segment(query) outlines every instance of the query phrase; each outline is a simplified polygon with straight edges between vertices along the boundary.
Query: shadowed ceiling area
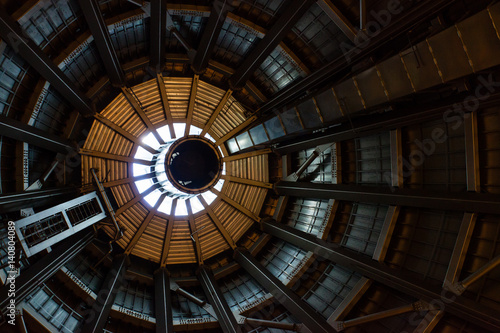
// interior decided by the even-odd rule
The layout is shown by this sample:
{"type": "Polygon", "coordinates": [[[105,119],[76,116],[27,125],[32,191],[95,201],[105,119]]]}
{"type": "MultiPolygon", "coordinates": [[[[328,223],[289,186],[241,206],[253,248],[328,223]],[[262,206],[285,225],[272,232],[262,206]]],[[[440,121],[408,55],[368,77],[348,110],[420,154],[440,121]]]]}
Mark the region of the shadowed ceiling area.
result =
{"type": "Polygon", "coordinates": [[[221,332],[226,333],[361,332],[500,332],[500,23],[500,5],[497,1],[469,0],[316,0],[168,0],[0,0],[0,331],[5,332],[221,332]]]}

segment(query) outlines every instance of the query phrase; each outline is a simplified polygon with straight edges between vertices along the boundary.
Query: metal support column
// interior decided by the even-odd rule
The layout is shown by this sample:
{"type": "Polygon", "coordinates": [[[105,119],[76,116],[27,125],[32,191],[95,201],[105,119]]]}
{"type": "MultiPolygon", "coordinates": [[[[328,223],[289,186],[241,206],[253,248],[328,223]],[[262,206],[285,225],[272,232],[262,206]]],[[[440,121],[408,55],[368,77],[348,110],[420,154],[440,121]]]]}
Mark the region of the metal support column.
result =
{"type": "Polygon", "coordinates": [[[16,120],[7,117],[3,115],[0,115],[0,135],[7,137],[45,149],[55,152],[65,154],[65,155],[75,150],[71,142],[62,138],[16,120]]]}
{"type": "Polygon", "coordinates": [[[279,279],[272,274],[245,249],[239,248],[235,250],[235,260],[252,276],[265,288],[271,292],[275,298],[311,331],[315,333],[325,332],[326,333],[332,332],[332,326],[329,325],[325,319],[315,312],[291,290],[286,287],[279,279]]]}
{"type": "Polygon", "coordinates": [[[227,303],[216,281],[212,271],[206,265],[201,265],[198,271],[198,278],[210,303],[214,308],[223,333],[242,333],[241,329],[227,303]]]}
{"type": "Polygon", "coordinates": [[[227,0],[222,1],[214,1],[208,22],[205,28],[192,64],[192,68],[195,73],[201,75],[206,70],[215,45],[227,15],[227,13],[231,8],[227,0]]]}
{"type": "Polygon", "coordinates": [[[128,263],[128,256],[124,255],[119,255],[114,257],[111,269],[106,276],[96,299],[92,307],[92,312],[90,316],[91,320],[85,323],[82,329],[83,332],[96,333],[101,333],[105,327],[116,295],[119,287],[124,280],[124,277],[128,263]]]}
{"type": "MultiPolygon", "coordinates": [[[[91,242],[94,237],[94,233],[88,230],[84,230],[65,240],[53,248],[51,252],[46,255],[27,268],[16,278],[15,283],[16,294],[15,297],[16,302],[20,302],[35,291],[37,287],[46,281],[60,269],[64,265],[87,246],[91,242]]],[[[5,314],[7,305],[9,304],[11,298],[8,295],[10,287],[9,283],[0,288],[0,311],[5,314]]]]}
{"type": "Polygon", "coordinates": [[[151,33],[150,42],[151,42],[150,49],[150,62],[149,66],[157,73],[161,73],[165,66],[165,62],[166,44],[165,40],[166,36],[167,12],[167,0],[151,0],[151,20],[150,29],[151,33]]]}
{"type": "Polygon", "coordinates": [[[414,207],[421,207],[433,209],[457,211],[468,211],[480,213],[496,214],[500,214],[500,195],[469,192],[464,193],[432,192],[423,190],[403,189],[398,189],[386,187],[374,187],[355,185],[338,185],[332,184],[280,181],[276,186],[277,193],[282,196],[295,196],[307,198],[330,199],[343,200],[357,202],[363,202],[414,207]]]}
{"type": "Polygon", "coordinates": [[[262,222],[263,231],[301,248],[359,273],[366,277],[421,300],[428,302],[435,300],[441,300],[446,303],[446,311],[489,330],[496,332],[500,330],[500,319],[495,311],[469,299],[458,297],[449,292],[439,289],[417,278],[411,273],[391,268],[359,253],[318,239],[311,235],[281,224],[266,222],[262,222]]]}
{"type": "Polygon", "coordinates": [[[156,329],[156,333],[174,333],[173,325],[172,304],[172,300],[170,292],[170,280],[169,273],[166,268],[162,267],[154,272],[155,307],[156,329]]]}
{"type": "Polygon", "coordinates": [[[114,86],[119,87],[123,85],[125,76],[110,37],[107,25],[105,23],[97,0],[79,0],[80,6],[93,37],[107,73],[111,82],[114,86]]]}
{"type": "Polygon", "coordinates": [[[480,192],[480,178],[479,155],[478,130],[477,123],[477,112],[471,112],[469,117],[464,117],[465,142],[466,154],[466,165],[467,187],[468,191],[476,192],[480,192]]]}
{"type": "Polygon", "coordinates": [[[237,90],[245,86],[246,81],[250,78],[250,76],[255,70],[269,55],[279,44],[283,38],[315,1],[309,0],[288,0],[281,6],[286,9],[279,15],[277,15],[278,19],[271,29],[267,32],[265,36],[245,59],[230,79],[229,84],[232,90],[237,90]]]}

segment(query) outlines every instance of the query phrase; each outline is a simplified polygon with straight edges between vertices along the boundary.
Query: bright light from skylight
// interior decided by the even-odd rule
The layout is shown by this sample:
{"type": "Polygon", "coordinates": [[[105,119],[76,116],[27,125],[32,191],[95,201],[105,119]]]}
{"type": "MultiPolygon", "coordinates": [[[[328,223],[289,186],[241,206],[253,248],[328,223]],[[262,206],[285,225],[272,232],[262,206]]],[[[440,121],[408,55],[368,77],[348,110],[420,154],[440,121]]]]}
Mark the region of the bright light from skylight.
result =
{"type": "Polygon", "coordinates": [[[139,159],[151,161],[153,158],[153,154],[152,154],[143,148],[142,147],[138,147],[136,154],[133,156],[137,159],[139,159]]]}
{"type": "Polygon", "coordinates": [[[208,205],[210,205],[217,197],[216,195],[209,191],[208,191],[201,194],[203,198],[204,198],[208,205]]]}
{"type": "Polygon", "coordinates": [[[189,135],[200,135],[202,131],[202,129],[195,126],[191,125],[189,132],[189,135]]]}
{"type": "Polygon", "coordinates": [[[143,180],[137,181],[135,183],[140,194],[141,193],[142,193],[148,189],[153,185],[153,180],[151,179],[147,179],[143,180]]]}
{"type": "Polygon", "coordinates": [[[177,204],[175,212],[175,216],[184,216],[188,215],[187,207],[186,204],[185,200],[180,200],[180,198],[177,202],[177,204]]]}
{"type": "Polygon", "coordinates": [[[154,207],[160,198],[161,196],[161,191],[157,189],[145,197],[144,196],[145,201],[152,207],[154,207]]]}
{"type": "Polygon", "coordinates": [[[142,176],[151,172],[151,167],[147,165],[137,164],[139,163],[133,163],[133,173],[134,177],[142,176]]]}
{"type": "Polygon", "coordinates": [[[157,150],[160,148],[160,144],[157,140],[153,134],[154,133],[149,133],[149,134],[145,136],[142,140],[142,142],[148,145],[154,149],[157,150]]]}
{"type": "Polygon", "coordinates": [[[175,133],[177,138],[179,138],[184,137],[184,136],[186,125],[185,123],[175,123],[173,124],[175,133]]]}
{"type": "Polygon", "coordinates": [[[164,201],[162,203],[158,209],[158,211],[159,211],[168,215],[170,215],[173,202],[173,199],[170,197],[165,197],[164,201]]]}
{"type": "Polygon", "coordinates": [[[222,180],[221,178],[216,185],[214,187],[216,190],[220,192],[222,189],[224,182],[223,178],[222,180]]]}
{"type": "Polygon", "coordinates": [[[170,134],[170,131],[168,125],[157,129],[157,131],[161,137],[165,142],[172,140],[172,138],[170,134]]]}
{"type": "Polygon", "coordinates": [[[194,197],[190,199],[192,211],[194,215],[195,214],[205,209],[197,197],[194,197]]]}

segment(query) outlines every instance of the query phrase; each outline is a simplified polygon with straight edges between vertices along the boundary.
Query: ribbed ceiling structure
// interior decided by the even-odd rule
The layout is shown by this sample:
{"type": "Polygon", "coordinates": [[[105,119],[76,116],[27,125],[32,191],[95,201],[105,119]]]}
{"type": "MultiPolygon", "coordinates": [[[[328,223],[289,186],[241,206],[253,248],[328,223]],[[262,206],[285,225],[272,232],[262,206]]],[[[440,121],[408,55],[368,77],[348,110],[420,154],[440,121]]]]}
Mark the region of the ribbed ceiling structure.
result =
{"type": "MultiPolygon", "coordinates": [[[[500,139],[500,3],[486,0],[186,0],[0,0],[0,311],[2,332],[221,333],[250,332],[446,333],[500,331],[500,139]],[[104,220],[28,258],[17,242],[14,258],[9,252],[9,225],[25,216],[50,209],[86,194],[109,200],[104,220]],[[184,191],[173,185],[169,167],[174,162],[171,147],[188,138],[203,140],[219,155],[213,183],[199,191],[184,191]],[[8,324],[9,278],[12,261],[17,269],[15,326],[8,324]]],[[[57,229],[51,215],[45,230],[57,229]]],[[[44,238],[44,230],[35,231],[35,239],[44,238]]]]}

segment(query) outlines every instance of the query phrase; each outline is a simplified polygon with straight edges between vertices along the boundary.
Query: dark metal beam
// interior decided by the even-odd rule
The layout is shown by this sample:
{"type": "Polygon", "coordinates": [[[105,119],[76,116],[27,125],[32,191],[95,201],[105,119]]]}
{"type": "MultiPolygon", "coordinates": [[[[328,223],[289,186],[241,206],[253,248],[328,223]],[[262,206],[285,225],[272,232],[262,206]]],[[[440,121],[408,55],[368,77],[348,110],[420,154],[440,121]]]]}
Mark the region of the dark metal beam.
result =
{"type": "Polygon", "coordinates": [[[42,190],[27,191],[15,193],[0,194],[0,212],[4,213],[16,211],[25,208],[30,208],[41,207],[53,204],[56,197],[62,197],[62,200],[78,195],[79,191],[78,187],[65,187],[63,188],[46,189],[42,190]]]}
{"type": "MultiPolygon", "coordinates": [[[[420,105],[413,107],[396,108],[390,112],[385,112],[381,114],[370,114],[369,117],[360,117],[352,120],[352,124],[349,122],[345,122],[323,132],[315,134],[311,134],[306,137],[302,135],[296,138],[279,143],[276,149],[279,154],[284,155],[298,151],[316,147],[323,144],[348,140],[373,134],[382,132],[437,119],[443,119],[443,114],[449,110],[452,110],[457,103],[461,103],[470,95],[470,91],[445,100],[434,102],[430,105],[420,105]]],[[[497,106],[500,101],[500,94],[496,93],[491,95],[488,99],[480,102],[480,110],[492,107],[497,106]]]]}
{"type": "Polygon", "coordinates": [[[97,298],[92,307],[92,312],[89,318],[90,320],[86,322],[82,328],[83,332],[95,333],[102,332],[105,327],[116,295],[120,286],[125,279],[126,269],[129,263],[128,256],[122,254],[113,258],[112,266],[105,279],[100,290],[97,294],[97,298]]]}
{"type": "Polygon", "coordinates": [[[26,142],[32,145],[55,152],[65,154],[65,155],[75,150],[75,149],[71,142],[62,138],[21,122],[0,114],[0,135],[8,137],[22,142],[26,142]]]}
{"type": "Polygon", "coordinates": [[[472,212],[494,214],[500,214],[500,195],[469,192],[460,193],[440,192],[409,189],[398,189],[390,187],[390,183],[385,186],[377,186],[377,187],[354,185],[344,185],[298,182],[290,182],[282,181],[276,184],[276,190],[279,195],[284,195],[311,198],[344,200],[358,202],[366,202],[413,207],[422,207],[434,209],[472,212]]]}
{"type": "Polygon", "coordinates": [[[169,273],[166,268],[162,267],[154,272],[155,307],[156,329],[156,333],[174,333],[173,325],[172,302],[172,298],[170,292],[170,278],[169,273]]]}
{"type": "Polygon", "coordinates": [[[386,47],[388,43],[394,43],[394,39],[403,35],[406,35],[408,30],[417,25],[419,22],[423,22],[434,16],[448,6],[452,4],[456,0],[429,0],[422,1],[411,8],[410,10],[404,11],[393,18],[391,23],[381,31],[381,33],[369,39],[370,43],[362,48],[353,46],[350,51],[327,64],[312,74],[303,79],[293,83],[289,86],[276,94],[265,104],[261,107],[260,112],[264,114],[294,101],[299,97],[303,97],[303,92],[312,91],[322,86],[327,82],[331,82],[336,74],[338,74],[343,70],[349,69],[354,65],[364,59],[377,50],[386,47]]]}
{"type": "Polygon", "coordinates": [[[124,73],[113,45],[110,38],[109,31],[105,23],[97,0],[79,0],[80,6],[94,38],[96,45],[109,77],[110,81],[114,86],[119,87],[123,85],[124,81],[124,73]]]}
{"type": "Polygon", "coordinates": [[[211,305],[213,306],[220,324],[222,331],[226,333],[241,333],[242,331],[227,303],[216,281],[213,273],[210,268],[204,265],[201,265],[198,271],[198,277],[204,291],[211,305]]]}
{"type": "Polygon", "coordinates": [[[89,99],[82,93],[78,89],[48,56],[26,35],[17,22],[12,19],[4,10],[0,10],[0,37],[4,40],[43,77],[82,115],[86,117],[91,116],[95,113],[94,107],[89,99]]]}
{"type": "Polygon", "coordinates": [[[434,286],[415,277],[414,273],[391,268],[362,254],[316,238],[311,235],[282,224],[267,221],[262,223],[263,231],[301,248],[312,252],[321,257],[353,270],[367,277],[401,292],[433,304],[442,303],[444,310],[466,320],[474,323],[486,329],[496,332],[500,331],[500,319],[497,312],[471,300],[456,296],[449,292],[442,291],[439,285],[434,286]]]}
{"type": "Polygon", "coordinates": [[[229,81],[229,84],[232,90],[237,90],[243,88],[246,82],[254,72],[269,55],[279,44],[285,36],[301,17],[315,1],[311,0],[287,0],[282,6],[285,10],[278,15],[278,19],[262,40],[257,45],[253,51],[247,56],[243,62],[235,72],[229,81]]]}
{"type": "Polygon", "coordinates": [[[150,50],[150,67],[155,70],[156,73],[161,73],[165,66],[166,42],[165,43],[166,35],[167,13],[167,0],[151,0],[151,24],[150,43],[151,43],[150,50]]]}
{"type": "Polygon", "coordinates": [[[227,15],[227,13],[231,8],[227,0],[214,1],[209,18],[193,61],[192,68],[195,73],[201,75],[206,70],[215,45],[227,15]]]}
{"type": "MultiPolygon", "coordinates": [[[[34,292],[37,287],[49,279],[53,275],[66,263],[87,246],[92,240],[94,236],[93,232],[89,230],[82,230],[82,231],[66,239],[54,247],[51,252],[46,255],[24,270],[15,280],[15,300],[17,304],[34,292]]],[[[4,315],[6,312],[6,308],[12,298],[8,296],[10,287],[10,283],[8,282],[0,288],[0,310],[4,315]]]]}
{"type": "Polygon", "coordinates": [[[265,288],[271,292],[276,299],[312,332],[317,333],[328,333],[333,331],[333,328],[329,325],[325,319],[315,312],[294,292],[286,287],[277,277],[272,274],[245,249],[237,248],[234,255],[236,261],[254,278],[265,288]]]}

